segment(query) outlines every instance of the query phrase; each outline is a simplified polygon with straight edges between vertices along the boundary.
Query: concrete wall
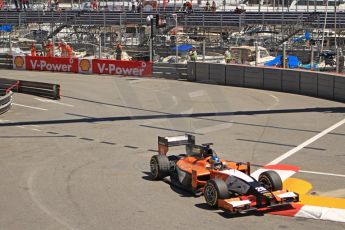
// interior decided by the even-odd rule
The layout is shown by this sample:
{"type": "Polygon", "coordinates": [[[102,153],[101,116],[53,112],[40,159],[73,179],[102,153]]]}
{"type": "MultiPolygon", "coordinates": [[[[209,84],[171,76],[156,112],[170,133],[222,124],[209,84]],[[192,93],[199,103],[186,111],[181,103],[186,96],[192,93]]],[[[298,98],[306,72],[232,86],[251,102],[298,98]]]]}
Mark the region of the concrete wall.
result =
{"type": "Polygon", "coordinates": [[[282,91],[286,92],[295,93],[299,93],[300,91],[300,72],[295,70],[283,70],[282,73],[282,91]]]}
{"type": "Polygon", "coordinates": [[[345,102],[345,76],[337,75],[333,74],[300,70],[248,66],[231,64],[217,64],[197,62],[193,63],[188,63],[188,73],[192,76],[188,76],[188,80],[193,81],[215,84],[223,84],[233,86],[246,87],[271,90],[300,94],[340,101],[345,102]]]}
{"type": "Polygon", "coordinates": [[[263,84],[264,80],[263,75],[263,70],[262,68],[250,67],[245,67],[244,76],[244,83],[245,87],[258,88],[263,88],[263,84]]]}
{"type": "Polygon", "coordinates": [[[263,78],[264,85],[264,89],[280,91],[282,90],[282,70],[280,69],[276,69],[264,68],[263,71],[264,80],[263,78]]]}
{"type": "Polygon", "coordinates": [[[210,76],[209,78],[210,74],[209,69],[210,65],[209,63],[197,62],[196,63],[196,81],[201,82],[209,82],[210,76]]]}
{"type": "Polygon", "coordinates": [[[337,100],[341,101],[345,101],[345,77],[341,76],[334,76],[334,99],[337,100]]]}
{"type": "Polygon", "coordinates": [[[303,72],[304,71],[300,72],[300,93],[306,95],[317,97],[318,95],[318,75],[312,72],[307,71],[303,72]]]}
{"type": "Polygon", "coordinates": [[[226,67],[226,85],[237,86],[243,87],[244,85],[244,71],[245,67],[244,66],[236,65],[225,65],[226,67]]]}
{"type": "Polygon", "coordinates": [[[210,64],[209,71],[209,79],[211,83],[213,83],[225,85],[226,81],[226,70],[225,65],[221,64],[210,64]]]}
{"type": "Polygon", "coordinates": [[[334,97],[334,76],[330,74],[328,74],[318,73],[318,97],[329,99],[333,99],[334,97]]]}

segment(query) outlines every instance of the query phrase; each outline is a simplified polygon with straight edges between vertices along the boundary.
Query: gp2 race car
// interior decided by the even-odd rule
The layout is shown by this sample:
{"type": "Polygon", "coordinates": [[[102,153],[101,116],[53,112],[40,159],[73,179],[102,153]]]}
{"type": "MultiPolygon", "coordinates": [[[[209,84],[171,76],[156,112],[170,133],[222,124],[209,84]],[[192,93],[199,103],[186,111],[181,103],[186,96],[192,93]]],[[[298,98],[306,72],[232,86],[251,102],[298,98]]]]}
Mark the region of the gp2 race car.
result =
{"type": "Polygon", "coordinates": [[[208,143],[200,145],[195,145],[195,137],[191,135],[183,135],[185,136],[163,137],[158,137],[158,155],[151,156],[150,165],[150,169],[153,179],[160,180],[169,176],[172,184],[192,192],[197,196],[203,194],[206,202],[210,207],[219,208],[231,213],[243,213],[254,210],[265,210],[299,201],[299,195],[294,192],[290,192],[282,189],[282,180],[279,174],[275,170],[270,170],[261,172],[257,179],[250,175],[250,163],[235,162],[217,158],[216,152],[210,147],[213,143],[208,143]],[[186,154],[174,155],[167,156],[169,147],[185,145],[186,149],[186,154]]]}

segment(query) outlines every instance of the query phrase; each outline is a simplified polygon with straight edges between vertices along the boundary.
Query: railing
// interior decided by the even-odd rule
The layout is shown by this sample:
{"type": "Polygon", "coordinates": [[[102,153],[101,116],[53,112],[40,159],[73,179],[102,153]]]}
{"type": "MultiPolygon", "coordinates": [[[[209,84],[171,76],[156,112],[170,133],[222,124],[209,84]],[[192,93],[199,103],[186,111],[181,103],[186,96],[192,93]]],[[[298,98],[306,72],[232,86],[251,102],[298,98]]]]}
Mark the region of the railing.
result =
{"type": "MultiPolygon", "coordinates": [[[[76,25],[95,25],[106,26],[132,24],[146,25],[146,17],[151,14],[155,14],[157,12],[144,12],[140,13],[126,12],[113,12],[77,11],[54,12],[34,11],[29,11],[24,13],[20,13],[12,11],[0,11],[0,18],[2,18],[4,24],[18,25],[28,23],[46,23],[57,22],[64,23],[69,22],[76,25]]],[[[299,12],[271,12],[267,11],[255,12],[246,12],[242,14],[237,14],[233,12],[219,11],[215,12],[203,11],[186,14],[183,12],[178,11],[174,12],[172,11],[165,14],[171,18],[168,14],[175,13],[179,16],[177,18],[180,25],[209,27],[220,26],[238,26],[264,24],[267,25],[276,25],[285,24],[295,25],[298,20],[306,20],[313,13],[299,12]]],[[[335,16],[334,12],[328,12],[326,20],[326,28],[334,28],[335,16]]],[[[345,12],[337,12],[337,28],[345,28],[345,12]]],[[[317,13],[317,20],[311,21],[312,25],[317,26],[324,23],[325,17],[324,11],[317,13]]]]}

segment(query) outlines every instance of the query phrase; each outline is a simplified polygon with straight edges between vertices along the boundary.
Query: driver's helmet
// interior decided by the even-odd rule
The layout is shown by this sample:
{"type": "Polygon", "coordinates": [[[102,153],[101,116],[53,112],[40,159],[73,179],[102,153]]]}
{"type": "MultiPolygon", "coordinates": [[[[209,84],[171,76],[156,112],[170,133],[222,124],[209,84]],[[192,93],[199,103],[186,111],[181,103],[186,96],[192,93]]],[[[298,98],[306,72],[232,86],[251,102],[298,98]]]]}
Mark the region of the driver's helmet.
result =
{"type": "Polygon", "coordinates": [[[222,167],[222,163],[220,159],[216,156],[212,156],[210,160],[209,160],[211,164],[211,167],[214,169],[220,170],[222,167]]]}

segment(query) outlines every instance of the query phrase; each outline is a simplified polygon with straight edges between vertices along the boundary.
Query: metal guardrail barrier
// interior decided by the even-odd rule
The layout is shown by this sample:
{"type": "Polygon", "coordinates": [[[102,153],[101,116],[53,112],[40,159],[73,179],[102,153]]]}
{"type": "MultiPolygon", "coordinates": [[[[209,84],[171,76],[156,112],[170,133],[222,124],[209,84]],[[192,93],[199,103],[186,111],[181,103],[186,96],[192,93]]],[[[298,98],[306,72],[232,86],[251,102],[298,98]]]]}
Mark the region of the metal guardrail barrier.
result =
{"type": "Polygon", "coordinates": [[[7,91],[0,91],[0,114],[2,114],[6,112],[11,108],[12,98],[13,92],[11,91],[5,92],[7,91]]]}
{"type": "Polygon", "coordinates": [[[0,78],[0,90],[4,91],[14,85],[17,85],[11,89],[14,92],[22,93],[27,94],[39,96],[43,97],[58,100],[56,99],[60,99],[60,85],[40,82],[26,81],[20,80],[16,80],[0,78]]]}
{"type": "Polygon", "coordinates": [[[175,79],[175,80],[180,79],[187,79],[187,65],[185,64],[178,64],[160,63],[154,63],[153,68],[153,76],[156,77],[160,78],[175,79]]]}
{"type": "Polygon", "coordinates": [[[26,81],[20,81],[19,88],[19,92],[22,93],[26,94],[35,95],[48,98],[55,99],[55,100],[60,99],[60,85],[40,82],[26,81]]]}
{"type": "Polygon", "coordinates": [[[6,92],[6,91],[10,91],[9,90],[18,92],[18,88],[14,89],[14,86],[18,87],[19,82],[15,80],[10,79],[0,78],[0,93],[1,91],[4,95],[6,92]]]}

